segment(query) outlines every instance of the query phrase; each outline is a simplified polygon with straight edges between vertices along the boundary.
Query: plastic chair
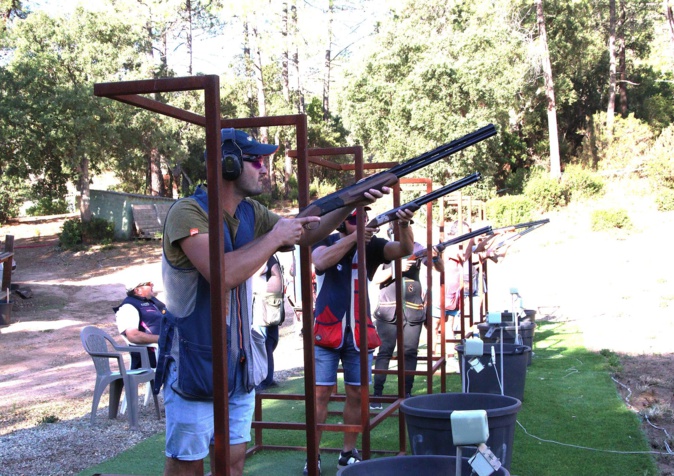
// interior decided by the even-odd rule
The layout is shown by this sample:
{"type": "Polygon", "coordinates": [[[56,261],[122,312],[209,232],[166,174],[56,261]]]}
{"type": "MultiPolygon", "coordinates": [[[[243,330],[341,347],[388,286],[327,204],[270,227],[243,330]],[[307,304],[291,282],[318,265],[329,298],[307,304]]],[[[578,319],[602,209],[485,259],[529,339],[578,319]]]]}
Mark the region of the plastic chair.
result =
{"type": "MultiPolygon", "coordinates": [[[[132,430],[137,429],[138,409],[138,385],[147,382],[153,383],[155,372],[150,366],[146,347],[120,346],[104,331],[93,326],[87,326],[81,330],[81,341],[86,352],[92,357],[96,371],[96,380],[92,405],[91,424],[95,423],[96,413],[100,398],[106,387],[110,385],[109,419],[115,419],[118,412],[122,388],[124,388],[129,410],[129,425],[132,430]],[[142,367],[134,370],[127,370],[124,359],[124,352],[139,352],[141,356],[142,367]],[[116,359],[119,371],[111,371],[109,359],[116,359]]],[[[153,394],[157,418],[160,419],[159,409],[157,396],[153,394]]]]}
{"type": "MultiPolygon", "coordinates": [[[[126,344],[131,347],[143,347],[147,348],[149,353],[149,348],[154,348],[157,356],[158,354],[158,344],[136,344],[132,343],[122,334],[120,334],[126,344]]],[[[145,394],[143,402],[144,407],[148,405],[152,391],[153,384],[151,382],[147,382],[145,386],[145,394]]],[[[127,406],[126,403],[126,398],[122,396],[122,400],[120,404],[120,408],[119,412],[123,415],[126,411],[127,406]]]]}

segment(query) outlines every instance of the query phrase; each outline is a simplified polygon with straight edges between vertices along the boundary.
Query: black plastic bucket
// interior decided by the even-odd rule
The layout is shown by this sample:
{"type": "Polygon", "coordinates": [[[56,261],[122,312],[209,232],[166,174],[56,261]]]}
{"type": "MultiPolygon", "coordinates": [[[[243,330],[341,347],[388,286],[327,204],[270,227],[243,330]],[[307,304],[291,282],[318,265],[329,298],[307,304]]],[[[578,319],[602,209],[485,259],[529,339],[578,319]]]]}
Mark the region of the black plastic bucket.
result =
{"type": "Polygon", "coordinates": [[[538,311],[530,309],[526,309],[524,310],[525,314],[525,320],[527,319],[531,321],[533,323],[535,323],[537,312],[538,311]]]}
{"type": "MultiPolygon", "coordinates": [[[[522,344],[531,348],[532,350],[528,355],[527,365],[531,365],[533,352],[533,346],[536,324],[529,320],[523,320],[519,325],[517,331],[521,337],[522,344]]],[[[486,337],[486,335],[489,331],[490,327],[488,323],[481,323],[477,325],[480,337],[485,342],[492,343],[499,342],[501,331],[497,326],[494,330],[490,337],[486,337]]],[[[503,342],[509,344],[515,344],[516,332],[516,328],[514,325],[510,326],[507,325],[502,327],[503,331],[503,342]]]]}
{"type": "MultiPolygon", "coordinates": [[[[403,456],[386,457],[367,460],[344,468],[337,473],[340,476],[408,476],[416,474],[422,476],[452,476],[456,474],[456,456],[439,456],[429,455],[423,456],[407,455],[403,456]]],[[[472,468],[468,462],[469,458],[465,457],[462,459],[461,476],[468,476],[472,475],[472,468]]],[[[498,471],[494,472],[493,476],[507,476],[511,474],[502,466],[498,471]]]]}
{"type": "Polygon", "coordinates": [[[2,299],[4,300],[0,300],[0,326],[7,326],[11,324],[11,313],[14,302],[10,300],[8,303],[6,299],[2,299]]]}
{"type": "MultiPolygon", "coordinates": [[[[402,401],[400,410],[405,416],[411,448],[414,455],[439,455],[456,456],[456,448],[453,443],[451,424],[451,413],[455,410],[486,410],[490,437],[486,443],[505,468],[510,469],[516,418],[522,403],[515,398],[502,395],[471,393],[443,393],[411,397],[402,401]]],[[[418,470],[416,474],[426,474],[418,470]]]]}
{"type": "MultiPolygon", "coordinates": [[[[501,343],[485,343],[482,357],[477,357],[484,368],[478,373],[470,368],[465,378],[468,393],[480,393],[501,394],[500,382],[503,382],[504,394],[523,401],[528,359],[532,349],[528,346],[503,343],[503,375],[501,375],[501,343]],[[495,366],[491,363],[492,358],[491,351],[494,347],[496,360],[495,366]]],[[[460,369],[463,376],[464,354],[464,344],[454,346],[459,356],[460,369]]],[[[468,360],[473,358],[468,356],[468,360]]]]}

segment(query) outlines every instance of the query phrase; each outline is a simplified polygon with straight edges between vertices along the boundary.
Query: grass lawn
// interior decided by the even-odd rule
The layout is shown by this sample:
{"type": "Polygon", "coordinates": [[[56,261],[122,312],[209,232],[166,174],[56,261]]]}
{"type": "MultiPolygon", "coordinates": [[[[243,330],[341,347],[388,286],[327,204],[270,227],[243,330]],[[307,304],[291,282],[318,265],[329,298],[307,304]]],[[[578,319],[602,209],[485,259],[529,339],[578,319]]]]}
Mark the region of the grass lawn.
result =
{"type": "MultiPolygon", "coordinates": [[[[582,335],[568,324],[537,322],[534,347],[535,355],[527,375],[524,401],[517,420],[522,426],[516,426],[511,475],[534,476],[658,475],[657,470],[645,438],[640,430],[637,416],[627,409],[620,399],[610,378],[606,358],[599,354],[587,352],[582,346],[582,335]]],[[[146,440],[115,458],[83,471],[79,474],[112,473],[134,475],[158,475],[163,473],[164,434],[146,440]]],[[[303,452],[266,450],[248,458],[245,470],[246,475],[272,474],[279,476],[300,474],[306,457],[303,452]]],[[[264,400],[263,412],[264,420],[299,422],[304,420],[304,403],[299,401],[264,400]]],[[[372,449],[396,450],[398,439],[397,418],[390,418],[372,431],[372,449]]],[[[298,431],[264,430],[264,444],[305,446],[305,433],[298,431]]],[[[323,476],[336,475],[336,453],[324,453],[323,458],[323,476]]],[[[295,378],[286,382],[282,388],[289,393],[303,393],[303,379],[295,378]]],[[[326,432],[323,438],[323,447],[341,446],[341,434],[326,432]]],[[[448,375],[448,387],[452,392],[460,389],[459,375],[448,375]]],[[[396,388],[395,377],[390,376],[386,388],[396,388]]],[[[418,376],[417,392],[425,388],[418,376]]],[[[439,392],[439,373],[434,386],[439,392]]],[[[332,409],[339,410],[339,404],[334,403],[332,409]]],[[[331,417],[332,423],[340,420],[336,417],[331,417]]]]}

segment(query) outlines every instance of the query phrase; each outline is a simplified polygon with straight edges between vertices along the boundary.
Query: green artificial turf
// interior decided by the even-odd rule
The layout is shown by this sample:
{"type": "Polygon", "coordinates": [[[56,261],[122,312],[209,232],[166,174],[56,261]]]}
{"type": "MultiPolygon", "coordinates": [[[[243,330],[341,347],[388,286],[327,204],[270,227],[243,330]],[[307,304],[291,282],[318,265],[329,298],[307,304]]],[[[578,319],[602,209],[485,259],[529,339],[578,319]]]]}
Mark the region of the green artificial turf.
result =
{"type": "MultiPolygon", "coordinates": [[[[533,363],[528,367],[524,401],[517,419],[529,434],[516,425],[512,464],[510,471],[513,476],[535,476],[658,475],[655,463],[650,455],[641,453],[623,454],[619,452],[647,452],[649,447],[636,416],[628,410],[620,399],[610,378],[606,357],[586,351],[582,346],[582,336],[568,324],[537,322],[533,363]]],[[[107,473],[142,475],[162,475],[164,460],[164,434],[148,439],[108,461],[83,471],[80,475],[107,473]]],[[[273,474],[279,476],[301,474],[306,454],[299,451],[264,450],[247,458],[245,475],[273,474]]],[[[263,419],[267,421],[304,422],[304,403],[300,401],[264,400],[263,419]]],[[[398,424],[396,418],[389,418],[371,432],[372,449],[398,450],[398,424]]],[[[264,430],[264,444],[306,446],[304,431],[264,430]]],[[[336,475],[337,454],[325,451],[322,456],[323,476],[336,475]]],[[[305,384],[301,377],[285,381],[280,392],[303,393],[305,384]]],[[[323,436],[322,447],[341,447],[342,434],[327,431],[323,436]]],[[[459,375],[448,375],[449,391],[460,391],[459,375]]],[[[424,377],[416,377],[415,393],[419,394],[426,388],[424,377]]],[[[396,376],[388,376],[387,389],[397,389],[396,376]]],[[[439,391],[439,373],[434,382],[435,392],[439,391]]],[[[340,403],[331,403],[330,410],[339,410],[340,403]]],[[[328,422],[340,422],[339,416],[330,416],[328,422]]]]}

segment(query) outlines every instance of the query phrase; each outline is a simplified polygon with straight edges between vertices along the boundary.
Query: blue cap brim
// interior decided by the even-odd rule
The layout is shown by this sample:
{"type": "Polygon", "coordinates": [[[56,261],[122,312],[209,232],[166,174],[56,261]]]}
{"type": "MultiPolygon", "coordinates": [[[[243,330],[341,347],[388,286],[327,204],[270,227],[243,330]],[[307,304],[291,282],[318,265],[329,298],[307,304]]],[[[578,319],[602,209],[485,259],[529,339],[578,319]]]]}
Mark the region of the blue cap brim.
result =
{"type": "Polygon", "coordinates": [[[223,151],[239,152],[239,148],[241,153],[249,155],[267,156],[273,154],[278,150],[279,146],[272,144],[264,144],[257,141],[251,136],[244,131],[236,130],[235,133],[235,139],[234,143],[229,140],[223,144],[223,151]]]}

